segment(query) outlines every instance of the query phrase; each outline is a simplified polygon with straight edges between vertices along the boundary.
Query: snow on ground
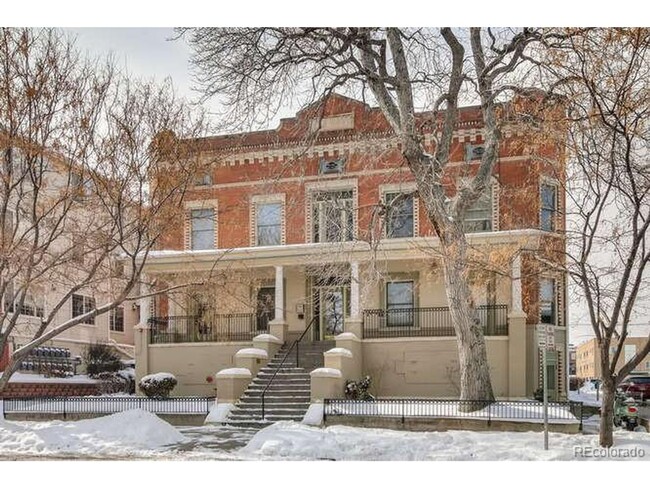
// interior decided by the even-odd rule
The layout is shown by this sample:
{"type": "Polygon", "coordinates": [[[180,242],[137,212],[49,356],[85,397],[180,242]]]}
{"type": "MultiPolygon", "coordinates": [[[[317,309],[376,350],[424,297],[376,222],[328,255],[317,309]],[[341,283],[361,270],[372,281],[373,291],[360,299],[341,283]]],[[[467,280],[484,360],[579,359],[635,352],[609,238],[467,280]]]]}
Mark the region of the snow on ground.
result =
{"type": "MultiPolygon", "coordinates": [[[[294,422],[279,422],[256,433],[250,429],[214,426],[175,428],[152,414],[141,410],[133,410],[100,418],[80,421],[22,422],[0,421],[0,458],[25,459],[61,457],[79,459],[146,459],[297,460],[335,459],[340,460],[564,460],[593,458],[574,456],[574,448],[597,447],[598,438],[594,435],[550,433],[550,451],[543,451],[543,434],[538,432],[481,432],[459,431],[435,432],[413,432],[338,426],[333,426],[322,429],[294,422]]],[[[644,449],[646,461],[650,455],[650,434],[624,431],[615,431],[615,448],[644,449]]]]}
{"type": "Polygon", "coordinates": [[[578,391],[573,390],[569,392],[569,400],[574,401],[582,402],[586,406],[597,407],[601,406],[601,401],[602,394],[597,396],[597,390],[592,382],[587,381],[578,391]]]}
{"type": "Polygon", "coordinates": [[[61,421],[39,422],[12,422],[0,420],[0,453],[4,455],[11,454],[34,455],[61,455],[66,454],[100,456],[139,454],[148,451],[160,451],[164,446],[181,444],[188,441],[179,431],[153,414],[140,410],[132,410],[100,418],[71,422],[61,421]]]}
{"type": "MultiPolygon", "coordinates": [[[[99,380],[90,378],[86,375],[77,375],[70,377],[63,378],[51,377],[47,377],[41,374],[34,374],[17,372],[12,375],[9,381],[11,383],[67,383],[65,384],[74,383],[99,383],[99,380]]],[[[0,371],[0,377],[3,375],[0,371]]]]}
{"type": "MultiPolygon", "coordinates": [[[[411,432],[380,429],[367,429],[344,426],[333,426],[321,429],[293,422],[279,422],[258,432],[240,453],[259,458],[357,460],[522,460],[576,460],[592,458],[574,456],[574,447],[598,447],[598,436],[551,433],[549,437],[549,451],[543,451],[543,434],[536,432],[481,432],[459,431],[435,432],[411,432]]],[[[650,453],[650,434],[621,431],[615,433],[615,447],[629,449],[635,448],[644,450],[646,460],[650,453]]]]}

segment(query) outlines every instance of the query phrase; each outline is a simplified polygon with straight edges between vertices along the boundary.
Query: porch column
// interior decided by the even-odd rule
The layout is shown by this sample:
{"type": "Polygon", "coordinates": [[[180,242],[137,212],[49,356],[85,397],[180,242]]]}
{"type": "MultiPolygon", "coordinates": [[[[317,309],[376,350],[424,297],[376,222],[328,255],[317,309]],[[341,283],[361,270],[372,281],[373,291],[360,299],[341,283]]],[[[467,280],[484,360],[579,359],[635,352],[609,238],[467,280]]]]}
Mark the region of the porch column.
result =
{"type": "Polygon", "coordinates": [[[358,337],[362,337],[362,320],[360,306],[360,294],[359,261],[351,261],[350,266],[351,273],[350,280],[350,316],[345,323],[345,331],[353,333],[358,337]]]}
{"type": "MultiPolygon", "coordinates": [[[[140,379],[150,373],[149,360],[150,328],[151,326],[149,322],[150,316],[150,309],[151,299],[149,297],[139,299],[139,322],[134,328],[134,340],[136,365],[135,369],[136,377],[136,385],[139,383],[140,379]]],[[[144,294],[149,293],[149,286],[143,283],[140,287],[140,294],[144,294]]],[[[136,392],[139,396],[144,394],[136,386],[136,392]]],[[[141,274],[141,280],[146,282],[146,276],[141,274]]]]}
{"type": "Polygon", "coordinates": [[[526,398],[527,379],[526,375],[527,369],[527,343],[527,335],[526,314],[522,311],[521,259],[520,254],[513,259],[511,270],[512,277],[511,286],[511,310],[508,317],[508,398],[526,398]]]}
{"type": "Polygon", "coordinates": [[[283,270],[283,266],[275,266],[275,321],[284,322],[284,302],[283,277],[284,275],[283,270]]]}
{"type": "Polygon", "coordinates": [[[269,324],[269,333],[279,339],[280,341],[285,342],[288,327],[284,313],[285,309],[284,300],[284,271],[283,266],[275,266],[275,318],[269,324]]]}

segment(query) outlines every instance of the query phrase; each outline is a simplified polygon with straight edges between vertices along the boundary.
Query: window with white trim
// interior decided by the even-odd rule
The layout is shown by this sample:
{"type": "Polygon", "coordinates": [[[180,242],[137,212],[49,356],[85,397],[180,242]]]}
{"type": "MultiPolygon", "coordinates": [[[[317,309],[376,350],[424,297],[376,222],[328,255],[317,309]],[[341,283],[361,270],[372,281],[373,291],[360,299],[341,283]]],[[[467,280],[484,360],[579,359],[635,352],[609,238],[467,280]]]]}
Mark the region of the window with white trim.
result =
{"type": "MultiPolygon", "coordinates": [[[[96,302],[93,297],[75,294],[72,294],[72,316],[73,318],[90,312],[96,308],[96,302]]],[[[83,323],[93,325],[95,324],[95,317],[89,317],[84,320],[83,323]]]]}
{"type": "Polygon", "coordinates": [[[543,324],[547,324],[558,325],[557,319],[556,286],[555,280],[551,278],[542,278],[540,281],[539,302],[540,312],[540,322],[543,324]]]}
{"type": "Polygon", "coordinates": [[[212,185],[212,176],[210,172],[206,171],[195,176],[194,180],[193,182],[194,186],[208,186],[212,185]]]}
{"type": "Polygon", "coordinates": [[[194,250],[215,249],[215,226],[214,209],[209,208],[207,209],[196,209],[190,210],[191,249],[194,250]]]}
{"type": "Polygon", "coordinates": [[[386,215],[386,236],[389,238],[414,237],[414,201],[413,194],[400,193],[396,192],[387,192],[385,195],[385,202],[387,210],[386,215]]]}
{"type": "Polygon", "coordinates": [[[259,203],[255,204],[256,208],[255,225],[256,225],[255,234],[257,246],[281,245],[282,241],[282,203],[278,202],[272,203],[259,203]]]}
{"type": "Polygon", "coordinates": [[[557,186],[549,183],[542,183],[540,189],[540,230],[552,232],[555,231],[555,219],[557,212],[557,186]]]}
{"type": "Polygon", "coordinates": [[[490,184],[487,189],[465,213],[462,225],[463,229],[466,233],[483,232],[487,232],[492,230],[492,223],[493,219],[492,212],[492,189],[490,184]]]}
{"type": "Polygon", "coordinates": [[[334,242],[349,241],[353,240],[354,232],[354,215],[353,190],[338,190],[336,191],[320,191],[312,193],[312,228],[313,242],[334,242]]]}

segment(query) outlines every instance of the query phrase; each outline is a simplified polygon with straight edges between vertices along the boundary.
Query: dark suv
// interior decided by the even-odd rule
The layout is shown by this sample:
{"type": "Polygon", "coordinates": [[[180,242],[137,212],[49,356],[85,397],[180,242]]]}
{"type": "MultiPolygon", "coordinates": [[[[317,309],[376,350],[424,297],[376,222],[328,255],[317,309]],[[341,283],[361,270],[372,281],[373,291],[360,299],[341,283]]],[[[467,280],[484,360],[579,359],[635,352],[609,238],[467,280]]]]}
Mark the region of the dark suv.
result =
{"type": "Polygon", "coordinates": [[[618,387],[625,394],[643,402],[650,400],[650,376],[628,376],[618,387]]]}

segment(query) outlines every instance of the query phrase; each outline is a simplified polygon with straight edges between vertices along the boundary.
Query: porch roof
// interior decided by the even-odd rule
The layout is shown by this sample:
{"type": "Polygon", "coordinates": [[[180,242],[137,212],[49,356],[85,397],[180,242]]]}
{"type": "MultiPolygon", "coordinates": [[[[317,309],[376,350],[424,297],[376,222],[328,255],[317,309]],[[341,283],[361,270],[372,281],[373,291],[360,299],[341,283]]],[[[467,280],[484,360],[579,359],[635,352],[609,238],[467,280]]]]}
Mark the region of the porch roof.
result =
{"type": "MultiPolygon", "coordinates": [[[[264,267],[284,265],[305,265],[325,262],[329,263],[357,261],[367,261],[372,259],[391,260],[416,259],[431,257],[431,252],[440,248],[439,237],[418,237],[414,238],[383,239],[373,246],[368,241],[356,241],[321,243],[307,243],[271,246],[200,250],[163,250],[149,252],[144,272],[156,272],[203,271],[216,268],[231,267],[264,267]]],[[[495,245],[516,245],[521,248],[537,247],[540,237],[546,233],[536,229],[522,229],[468,234],[467,239],[470,246],[495,245]]]]}

